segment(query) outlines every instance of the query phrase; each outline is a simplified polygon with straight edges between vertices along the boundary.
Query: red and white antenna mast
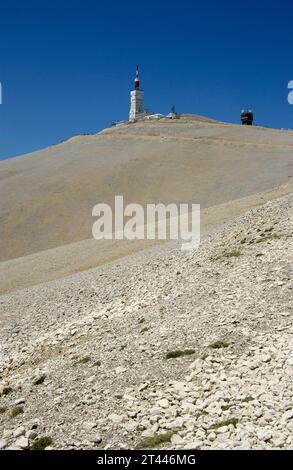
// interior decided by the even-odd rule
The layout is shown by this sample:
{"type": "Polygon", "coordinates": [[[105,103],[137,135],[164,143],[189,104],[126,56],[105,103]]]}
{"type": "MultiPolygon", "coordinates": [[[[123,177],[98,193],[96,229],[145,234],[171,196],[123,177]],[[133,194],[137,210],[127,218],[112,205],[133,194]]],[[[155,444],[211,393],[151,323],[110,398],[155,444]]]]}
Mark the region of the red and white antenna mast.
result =
{"type": "Polygon", "coordinates": [[[136,76],[134,81],[134,85],[135,89],[138,89],[140,85],[139,76],[139,69],[137,64],[136,69],[136,76]]]}

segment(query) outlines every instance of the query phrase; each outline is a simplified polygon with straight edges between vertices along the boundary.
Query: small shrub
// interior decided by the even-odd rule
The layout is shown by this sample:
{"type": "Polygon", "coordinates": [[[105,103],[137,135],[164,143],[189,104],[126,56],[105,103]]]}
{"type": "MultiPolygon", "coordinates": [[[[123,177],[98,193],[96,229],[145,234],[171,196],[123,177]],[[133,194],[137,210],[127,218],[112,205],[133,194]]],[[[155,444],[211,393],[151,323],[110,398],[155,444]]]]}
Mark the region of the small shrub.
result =
{"type": "Polygon", "coordinates": [[[154,434],[154,436],[145,438],[139,442],[136,448],[139,449],[152,449],[163,443],[170,442],[171,439],[174,433],[172,431],[160,434],[154,434]]]}
{"type": "Polygon", "coordinates": [[[225,252],[217,257],[211,258],[210,257],[211,261],[217,261],[225,258],[240,257],[242,252],[234,250],[236,251],[226,252],[225,252]]]}
{"type": "Polygon", "coordinates": [[[23,407],[19,406],[17,406],[12,410],[11,414],[11,417],[14,418],[23,413],[24,412],[23,407]]]}
{"type": "Polygon", "coordinates": [[[4,387],[2,392],[2,396],[3,394],[4,396],[9,394],[13,391],[11,387],[7,386],[8,387],[4,387]]]}
{"type": "Polygon", "coordinates": [[[141,333],[147,332],[148,331],[148,327],[144,327],[140,332],[141,333]]]}
{"type": "Polygon", "coordinates": [[[241,252],[239,251],[234,251],[230,252],[224,253],[223,257],[229,258],[233,257],[237,257],[241,256],[241,252]]]}
{"type": "Polygon", "coordinates": [[[47,447],[51,445],[53,442],[52,438],[48,436],[44,436],[34,440],[31,447],[32,450],[43,450],[47,447]]]}
{"type": "Polygon", "coordinates": [[[209,413],[205,410],[203,410],[201,411],[197,413],[196,413],[195,417],[198,418],[201,416],[207,416],[209,413]]]}
{"type": "Polygon", "coordinates": [[[193,355],[195,352],[196,351],[192,349],[189,349],[185,350],[179,350],[171,351],[166,354],[166,359],[169,359],[176,358],[184,356],[193,355]]]}
{"type": "Polygon", "coordinates": [[[75,365],[73,366],[86,364],[91,361],[91,358],[89,356],[85,356],[85,357],[79,359],[72,365],[75,365]]]}
{"type": "Polygon", "coordinates": [[[6,412],[7,408],[5,407],[0,406],[0,414],[4,414],[6,412]]]}
{"type": "Polygon", "coordinates": [[[248,396],[242,400],[242,402],[247,403],[254,400],[255,399],[251,396],[248,396]]]}
{"type": "Polygon", "coordinates": [[[224,426],[228,426],[232,424],[235,428],[239,421],[237,418],[232,418],[215,424],[212,427],[211,425],[211,429],[219,429],[219,428],[224,426]]]}
{"type": "Polygon", "coordinates": [[[34,380],[33,385],[39,385],[43,384],[44,381],[46,377],[46,375],[44,374],[42,375],[36,379],[34,380]]]}
{"type": "Polygon", "coordinates": [[[256,243],[261,243],[272,240],[276,239],[276,240],[281,238],[281,236],[280,235],[272,234],[263,234],[260,236],[262,237],[257,240],[256,239],[256,243]]]}
{"type": "Polygon", "coordinates": [[[208,346],[208,347],[212,349],[216,349],[225,348],[229,346],[229,344],[223,341],[217,341],[213,343],[208,346]]]}

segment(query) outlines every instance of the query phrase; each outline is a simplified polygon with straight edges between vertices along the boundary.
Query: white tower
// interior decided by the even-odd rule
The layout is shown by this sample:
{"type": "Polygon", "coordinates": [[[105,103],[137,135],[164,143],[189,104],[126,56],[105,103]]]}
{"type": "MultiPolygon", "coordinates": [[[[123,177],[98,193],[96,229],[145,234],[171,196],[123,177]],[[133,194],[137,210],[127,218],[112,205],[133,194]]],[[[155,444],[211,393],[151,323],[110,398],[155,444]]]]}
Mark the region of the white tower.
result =
{"type": "Polygon", "coordinates": [[[129,121],[133,121],[139,117],[145,116],[144,115],[144,91],[139,88],[140,82],[139,83],[139,78],[138,65],[136,68],[136,76],[134,82],[134,88],[135,89],[130,92],[130,106],[129,121]]]}

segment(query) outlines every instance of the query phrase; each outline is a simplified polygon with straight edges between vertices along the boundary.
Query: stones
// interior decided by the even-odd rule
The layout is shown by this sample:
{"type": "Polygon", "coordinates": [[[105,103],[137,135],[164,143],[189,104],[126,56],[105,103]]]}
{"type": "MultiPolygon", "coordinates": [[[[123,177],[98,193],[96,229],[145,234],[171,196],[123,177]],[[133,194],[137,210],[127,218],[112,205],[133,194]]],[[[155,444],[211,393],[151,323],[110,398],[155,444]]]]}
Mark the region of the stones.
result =
{"type": "Polygon", "coordinates": [[[142,392],[143,391],[148,387],[148,383],[142,383],[138,388],[138,392],[142,392]]]}
{"type": "Polygon", "coordinates": [[[4,430],[3,433],[3,439],[8,439],[12,437],[13,435],[13,431],[11,430],[4,430]]]}
{"type": "Polygon", "coordinates": [[[132,418],[136,418],[138,414],[138,412],[136,411],[128,411],[127,414],[128,417],[132,418]]]}
{"type": "Polygon", "coordinates": [[[97,423],[93,421],[86,421],[82,423],[82,428],[86,431],[90,431],[95,428],[97,427],[97,423]]]}
{"type": "Polygon", "coordinates": [[[183,417],[177,417],[175,420],[170,422],[168,426],[168,428],[172,430],[180,428],[179,429],[183,427],[184,419],[183,417]]]}
{"type": "Polygon", "coordinates": [[[216,434],[223,434],[228,432],[229,431],[229,427],[226,425],[224,425],[220,427],[215,430],[216,434]]]}
{"type": "Polygon", "coordinates": [[[149,410],[149,414],[153,416],[157,416],[162,414],[162,410],[161,407],[160,407],[156,405],[156,406],[151,407],[149,410]]]}
{"type": "Polygon", "coordinates": [[[137,423],[133,421],[134,422],[128,422],[124,424],[124,428],[129,432],[133,432],[137,429],[138,425],[137,423]]]}
{"type": "Polygon", "coordinates": [[[118,375],[123,373],[127,371],[127,368],[123,367],[124,366],[120,366],[115,368],[115,373],[118,375]]]}
{"type": "Polygon", "coordinates": [[[14,405],[17,405],[15,406],[23,404],[26,402],[25,398],[18,398],[20,399],[16,399],[14,402],[14,405]]]}
{"type": "Polygon", "coordinates": [[[184,442],[183,438],[179,435],[178,434],[174,434],[171,438],[171,443],[174,445],[182,445],[184,442]]]}
{"type": "Polygon", "coordinates": [[[287,449],[293,446],[292,340],[291,321],[293,312],[290,285],[287,281],[292,240],[287,211],[280,227],[269,220],[279,208],[279,204],[270,209],[256,208],[237,221],[227,225],[226,229],[202,241],[200,248],[194,252],[184,253],[176,249],[160,249],[155,257],[150,250],[146,259],[142,253],[139,261],[122,260],[54,283],[49,288],[46,284],[0,297],[0,303],[5,312],[5,327],[1,331],[1,362],[0,366],[1,390],[7,389],[1,400],[1,422],[0,445],[4,448],[31,448],[43,443],[46,449],[134,449],[140,440],[151,438],[165,439],[162,449],[287,449]],[[263,224],[271,225],[280,237],[261,244],[255,244],[263,224]],[[196,354],[165,360],[169,351],[182,351],[193,348],[196,354]],[[36,386],[32,384],[32,379],[45,371],[48,378],[36,386]],[[11,418],[13,407],[24,404],[24,414],[11,418]],[[142,316],[150,330],[142,335],[139,320],[142,316]],[[230,347],[213,349],[207,345],[228,342],[230,347]],[[222,254],[239,252],[241,256],[226,257],[222,254]],[[274,282],[283,279],[284,285],[279,289],[274,282]],[[11,334],[12,326],[20,331],[16,335],[11,334]],[[95,365],[98,357],[101,365],[98,369],[95,365]],[[242,244],[243,237],[251,237],[242,244]],[[8,317],[12,311],[13,323],[8,317]]]}
{"type": "Polygon", "coordinates": [[[123,395],[122,396],[122,397],[124,400],[133,401],[136,399],[131,395],[126,393],[123,395]]]}
{"type": "Polygon", "coordinates": [[[262,409],[255,409],[254,411],[254,415],[257,419],[258,418],[262,417],[263,413],[262,409]]]}
{"type": "Polygon", "coordinates": [[[154,434],[153,430],[151,428],[149,429],[144,430],[141,434],[141,436],[146,438],[148,437],[152,437],[154,434]]]}
{"type": "Polygon", "coordinates": [[[98,434],[94,436],[92,440],[93,443],[97,445],[101,443],[102,441],[102,437],[98,434]]]}
{"type": "Polygon", "coordinates": [[[285,436],[279,435],[275,436],[274,434],[273,438],[273,442],[272,443],[274,448],[275,448],[279,449],[284,447],[286,443],[286,439],[285,436]]]}
{"type": "Polygon", "coordinates": [[[165,408],[165,409],[169,407],[169,401],[166,399],[162,399],[158,401],[157,404],[159,407],[164,408],[165,408]]]}
{"type": "Polygon", "coordinates": [[[287,428],[292,434],[293,432],[293,420],[291,420],[287,422],[287,428]]]}
{"type": "Polygon", "coordinates": [[[257,438],[261,441],[267,442],[268,441],[272,438],[272,434],[271,431],[265,429],[261,429],[257,431],[257,438]]]}
{"type": "Polygon", "coordinates": [[[261,356],[261,358],[262,362],[267,363],[271,361],[271,356],[269,354],[265,354],[261,356]]]}
{"type": "Polygon", "coordinates": [[[7,445],[7,441],[4,439],[0,439],[0,450],[6,449],[5,448],[7,445]]]}
{"type": "Polygon", "coordinates": [[[16,438],[24,435],[25,433],[25,428],[22,426],[19,427],[13,431],[13,436],[16,438]]]}
{"type": "Polygon", "coordinates": [[[194,413],[198,410],[197,409],[195,405],[189,402],[185,401],[181,403],[181,406],[185,413],[190,413],[188,414],[194,413]]]}
{"type": "Polygon", "coordinates": [[[25,450],[29,448],[29,443],[28,438],[22,436],[18,438],[17,441],[15,441],[14,445],[18,448],[25,450]]]}
{"type": "Polygon", "coordinates": [[[111,423],[118,424],[122,423],[123,419],[123,416],[116,414],[112,413],[114,414],[111,414],[107,417],[113,422],[111,423]]]}
{"type": "Polygon", "coordinates": [[[204,444],[200,441],[198,440],[194,440],[185,444],[183,448],[187,450],[200,450],[203,445],[204,444]]]}
{"type": "Polygon", "coordinates": [[[215,441],[215,440],[217,437],[216,433],[214,432],[212,432],[208,434],[207,439],[212,442],[215,441]]]}
{"type": "Polygon", "coordinates": [[[288,421],[293,419],[293,409],[287,411],[283,414],[282,419],[287,422],[288,421]]]}
{"type": "Polygon", "coordinates": [[[41,422],[39,418],[34,418],[36,419],[31,420],[29,424],[29,427],[32,429],[37,429],[41,424],[41,422]]]}
{"type": "Polygon", "coordinates": [[[28,439],[32,440],[36,438],[38,435],[38,433],[34,430],[30,430],[28,431],[27,431],[25,435],[28,439]]]}

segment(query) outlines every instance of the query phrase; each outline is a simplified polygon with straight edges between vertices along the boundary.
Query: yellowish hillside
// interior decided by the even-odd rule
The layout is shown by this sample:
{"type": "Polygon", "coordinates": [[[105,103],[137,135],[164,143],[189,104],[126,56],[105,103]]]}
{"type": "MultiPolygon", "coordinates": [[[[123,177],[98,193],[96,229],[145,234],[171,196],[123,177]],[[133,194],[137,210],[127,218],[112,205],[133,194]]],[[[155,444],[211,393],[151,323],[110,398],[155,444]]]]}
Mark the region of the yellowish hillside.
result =
{"type": "Polygon", "coordinates": [[[90,238],[92,222],[92,207],[99,202],[113,203],[115,195],[123,195],[126,203],[135,202],[144,204],[148,202],[195,202],[207,207],[263,191],[287,182],[293,173],[293,132],[227,124],[183,114],[179,120],[144,121],[108,129],[93,136],[80,136],[58,145],[21,157],[0,162],[0,261],[7,260],[90,238]]]}

